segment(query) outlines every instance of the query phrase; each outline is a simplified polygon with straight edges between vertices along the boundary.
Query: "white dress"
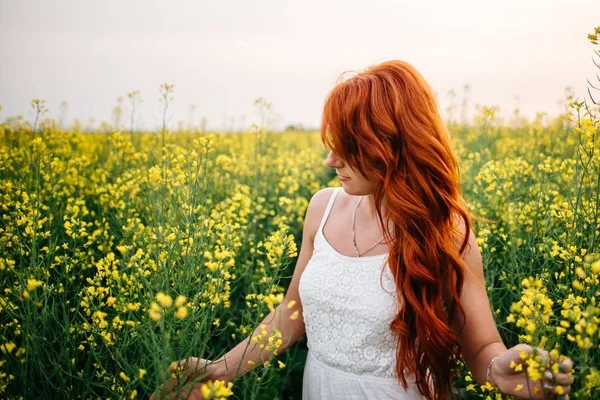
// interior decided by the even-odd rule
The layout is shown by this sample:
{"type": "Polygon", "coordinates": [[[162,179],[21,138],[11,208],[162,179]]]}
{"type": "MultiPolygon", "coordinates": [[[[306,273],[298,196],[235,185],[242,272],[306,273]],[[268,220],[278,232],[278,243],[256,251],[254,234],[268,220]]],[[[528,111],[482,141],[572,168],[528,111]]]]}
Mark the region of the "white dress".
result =
{"type": "Polygon", "coordinates": [[[405,374],[409,387],[406,392],[397,378],[395,367],[397,336],[393,335],[389,326],[397,314],[398,302],[392,274],[386,263],[381,283],[379,277],[390,252],[372,256],[352,257],[339,253],[329,244],[322,231],[336,196],[343,188],[339,187],[333,192],[314,240],[314,252],[299,281],[299,292],[306,330],[308,354],[303,375],[303,400],[336,399],[425,399],[417,390],[413,375],[405,374]]]}

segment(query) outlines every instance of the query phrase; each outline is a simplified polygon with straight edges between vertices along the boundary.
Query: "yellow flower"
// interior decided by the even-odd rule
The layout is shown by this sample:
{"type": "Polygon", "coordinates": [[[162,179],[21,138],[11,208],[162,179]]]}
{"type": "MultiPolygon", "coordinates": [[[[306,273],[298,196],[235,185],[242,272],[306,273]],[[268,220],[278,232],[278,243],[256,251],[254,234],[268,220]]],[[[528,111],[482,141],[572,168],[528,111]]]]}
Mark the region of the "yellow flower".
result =
{"type": "Polygon", "coordinates": [[[164,307],[166,308],[171,307],[171,306],[173,302],[172,297],[161,292],[158,292],[156,296],[157,301],[164,307]]]}
{"type": "Polygon", "coordinates": [[[564,392],[564,390],[562,386],[558,385],[555,388],[555,392],[560,395],[562,395],[564,392]]]}
{"type": "Polygon", "coordinates": [[[279,360],[278,359],[278,364],[280,369],[285,367],[285,364],[279,360]]]}
{"type": "Polygon", "coordinates": [[[4,344],[1,346],[0,347],[1,351],[6,354],[7,353],[11,353],[12,351],[16,346],[14,343],[10,342],[5,344],[4,344]]]}
{"type": "Polygon", "coordinates": [[[159,313],[153,312],[155,311],[150,311],[149,314],[151,319],[156,322],[160,321],[162,315],[159,313]]]}
{"type": "Polygon", "coordinates": [[[211,397],[211,390],[207,384],[203,384],[201,387],[202,397],[206,399],[210,399],[211,397]]]}
{"type": "Polygon", "coordinates": [[[119,376],[126,382],[129,382],[130,380],[128,376],[123,372],[120,372],[119,376]]]}
{"type": "Polygon", "coordinates": [[[583,291],[584,290],[584,286],[582,284],[579,280],[574,280],[572,284],[575,289],[579,291],[583,291]]]}
{"type": "Polygon", "coordinates": [[[591,269],[594,274],[596,274],[600,273],[600,258],[591,265],[591,269]]]}
{"type": "Polygon", "coordinates": [[[155,166],[151,168],[149,172],[150,172],[150,180],[154,182],[158,182],[156,181],[160,180],[160,168],[159,168],[155,166]]]}
{"type": "Polygon", "coordinates": [[[175,317],[179,319],[183,319],[187,317],[188,315],[188,311],[186,307],[179,307],[176,312],[175,315],[175,317]]]}
{"type": "Polygon", "coordinates": [[[162,310],[158,304],[154,302],[152,302],[150,306],[149,314],[151,319],[156,322],[158,322],[161,318],[162,314],[162,310]]]}
{"type": "Polygon", "coordinates": [[[523,364],[520,363],[518,364],[513,361],[511,361],[510,366],[510,368],[514,369],[516,371],[522,371],[523,364]]]}
{"type": "Polygon", "coordinates": [[[139,377],[140,379],[144,377],[145,374],[146,376],[147,371],[144,369],[139,369],[139,377]]]}
{"type": "Polygon", "coordinates": [[[232,382],[225,384],[225,382],[221,380],[217,380],[213,381],[209,381],[201,385],[201,391],[204,399],[224,399],[234,394],[231,389],[233,386],[232,382]]]}
{"type": "Polygon", "coordinates": [[[28,291],[32,291],[36,289],[38,287],[43,285],[43,282],[35,279],[28,279],[27,282],[27,289],[28,291]]]}
{"type": "Polygon", "coordinates": [[[187,300],[185,296],[179,295],[175,300],[175,307],[179,307],[183,306],[183,305],[186,301],[187,300]]]}

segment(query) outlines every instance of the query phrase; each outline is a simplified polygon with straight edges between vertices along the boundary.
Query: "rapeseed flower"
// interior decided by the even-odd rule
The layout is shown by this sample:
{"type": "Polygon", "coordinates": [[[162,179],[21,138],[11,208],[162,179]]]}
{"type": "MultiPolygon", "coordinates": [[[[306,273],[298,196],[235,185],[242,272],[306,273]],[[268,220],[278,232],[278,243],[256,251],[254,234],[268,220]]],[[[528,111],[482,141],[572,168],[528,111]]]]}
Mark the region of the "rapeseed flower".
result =
{"type": "Polygon", "coordinates": [[[226,383],[221,380],[216,380],[214,381],[210,381],[201,385],[201,391],[203,398],[208,400],[213,399],[218,400],[225,399],[233,395],[231,388],[233,387],[233,382],[226,383]]]}
{"type": "Polygon", "coordinates": [[[163,294],[165,293],[159,292],[156,296],[157,301],[161,304],[162,307],[169,308],[173,303],[173,299],[168,295],[163,294]]]}

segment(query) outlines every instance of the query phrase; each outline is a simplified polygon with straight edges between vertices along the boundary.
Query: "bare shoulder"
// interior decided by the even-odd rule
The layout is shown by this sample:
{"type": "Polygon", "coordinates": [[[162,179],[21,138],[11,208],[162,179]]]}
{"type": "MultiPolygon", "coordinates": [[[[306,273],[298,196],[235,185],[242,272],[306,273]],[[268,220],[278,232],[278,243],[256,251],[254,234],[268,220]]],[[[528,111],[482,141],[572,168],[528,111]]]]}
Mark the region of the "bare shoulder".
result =
{"type": "Polygon", "coordinates": [[[314,193],[308,205],[304,221],[304,230],[306,235],[308,235],[310,241],[312,242],[326,209],[328,203],[337,187],[326,187],[314,193]]]}

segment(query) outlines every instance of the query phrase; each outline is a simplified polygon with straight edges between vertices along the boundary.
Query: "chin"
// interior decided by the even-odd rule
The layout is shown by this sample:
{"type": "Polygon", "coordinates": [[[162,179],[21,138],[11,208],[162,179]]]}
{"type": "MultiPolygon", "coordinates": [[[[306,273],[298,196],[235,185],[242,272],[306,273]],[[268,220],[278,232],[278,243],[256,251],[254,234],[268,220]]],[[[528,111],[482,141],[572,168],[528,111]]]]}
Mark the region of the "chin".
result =
{"type": "Polygon", "coordinates": [[[357,196],[364,196],[373,194],[373,191],[369,188],[354,188],[351,186],[349,187],[343,184],[342,186],[344,191],[348,194],[350,195],[357,196]]]}
{"type": "Polygon", "coordinates": [[[342,187],[345,193],[352,196],[362,196],[366,194],[364,190],[356,189],[351,187],[348,187],[347,183],[343,182],[342,187]]]}

